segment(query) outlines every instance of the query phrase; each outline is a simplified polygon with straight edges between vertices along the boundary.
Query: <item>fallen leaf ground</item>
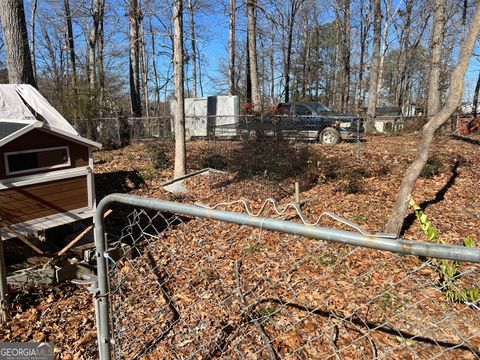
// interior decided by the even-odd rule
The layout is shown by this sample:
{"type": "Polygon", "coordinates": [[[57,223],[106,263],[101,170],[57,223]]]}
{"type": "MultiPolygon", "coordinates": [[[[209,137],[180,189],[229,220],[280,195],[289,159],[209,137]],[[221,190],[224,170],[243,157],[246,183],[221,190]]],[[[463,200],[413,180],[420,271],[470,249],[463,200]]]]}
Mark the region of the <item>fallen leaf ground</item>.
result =
{"type": "MultiPolygon", "coordinates": [[[[161,231],[161,240],[147,236],[133,244],[140,251],[137,257],[121,260],[113,281],[122,283],[122,294],[114,293],[119,317],[115,329],[130,329],[121,336],[125,358],[137,355],[145,344],[152,344],[144,358],[182,358],[195,353],[195,358],[268,358],[267,349],[251,319],[258,318],[280,358],[345,358],[479,358],[480,316],[478,308],[448,303],[436,283],[438,276],[432,261],[257,230],[200,219],[183,219],[161,231]],[[237,279],[250,307],[241,303],[237,279]]],[[[246,198],[253,210],[258,209],[266,198],[273,197],[282,205],[293,201],[294,181],[300,182],[304,213],[313,223],[324,211],[330,211],[358,224],[371,233],[382,232],[405,170],[414,158],[418,135],[395,137],[374,136],[360,145],[345,143],[330,147],[314,144],[215,142],[195,141],[188,144],[188,161],[191,172],[209,166],[225,172],[188,179],[188,194],[168,194],[161,185],[172,176],[172,146],[167,143],[142,143],[115,150],[95,152],[96,191],[99,199],[109,193],[122,192],[157,198],[212,205],[246,198]]],[[[428,173],[418,181],[412,197],[423,207],[445,242],[461,245],[465,235],[480,241],[479,136],[469,138],[469,142],[441,137],[436,140],[428,173]]],[[[64,284],[48,289],[16,289],[12,321],[1,326],[0,341],[54,341],[59,359],[95,359],[96,345],[92,296],[83,286],[64,284]]],[[[117,208],[107,221],[112,237],[120,234],[132,209],[117,208]]],[[[464,274],[457,284],[480,287],[478,266],[463,264],[459,270],[464,274]]],[[[412,215],[408,213],[402,238],[426,241],[412,215]]],[[[326,219],[320,225],[341,228],[345,226],[326,219]]],[[[245,211],[239,204],[221,207],[236,211],[245,211]]],[[[299,221],[291,212],[282,218],[299,221]]],[[[267,215],[278,216],[269,208],[267,215]]]]}

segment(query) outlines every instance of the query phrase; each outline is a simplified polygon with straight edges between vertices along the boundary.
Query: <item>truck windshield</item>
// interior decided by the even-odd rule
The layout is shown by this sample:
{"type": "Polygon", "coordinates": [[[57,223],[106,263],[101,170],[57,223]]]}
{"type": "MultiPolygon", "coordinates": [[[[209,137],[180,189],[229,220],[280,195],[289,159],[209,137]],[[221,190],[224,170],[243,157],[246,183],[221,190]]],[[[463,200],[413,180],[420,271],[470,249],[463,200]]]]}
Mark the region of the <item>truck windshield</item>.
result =
{"type": "Polygon", "coordinates": [[[309,103],[308,105],[317,113],[327,112],[331,110],[328,108],[318,103],[309,103]]]}

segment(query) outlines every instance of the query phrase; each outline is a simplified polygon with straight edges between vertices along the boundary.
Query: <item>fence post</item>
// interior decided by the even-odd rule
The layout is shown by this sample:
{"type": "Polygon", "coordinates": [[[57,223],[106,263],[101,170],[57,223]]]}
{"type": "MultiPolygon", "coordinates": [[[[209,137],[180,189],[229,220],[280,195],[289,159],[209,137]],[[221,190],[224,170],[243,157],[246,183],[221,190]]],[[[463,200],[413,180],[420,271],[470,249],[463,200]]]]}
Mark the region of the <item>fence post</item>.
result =
{"type": "Polygon", "coordinates": [[[6,322],[8,318],[8,313],[9,297],[5,263],[3,245],[3,241],[0,233],[0,323],[6,322]]]}
{"type": "Polygon", "coordinates": [[[103,215],[107,209],[108,205],[108,202],[100,202],[96,210],[94,219],[95,231],[95,242],[96,250],[95,254],[97,265],[97,272],[98,290],[95,299],[95,309],[98,310],[97,323],[97,335],[99,347],[99,356],[100,360],[111,360],[110,325],[109,295],[108,276],[108,270],[106,254],[106,244],[103,215]]]}
{"type": "Polygon", "coordinates": [[[298,207],[300,210],[300,189],[299,182],[295,182],[295,203],[298,207]]]}

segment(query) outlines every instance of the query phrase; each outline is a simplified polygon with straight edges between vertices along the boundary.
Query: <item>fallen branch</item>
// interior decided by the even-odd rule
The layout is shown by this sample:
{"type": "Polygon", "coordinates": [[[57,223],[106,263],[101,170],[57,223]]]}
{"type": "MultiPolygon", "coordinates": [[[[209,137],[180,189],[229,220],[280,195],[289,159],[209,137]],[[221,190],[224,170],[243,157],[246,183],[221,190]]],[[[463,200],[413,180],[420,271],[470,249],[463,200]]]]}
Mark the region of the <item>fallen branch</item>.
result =
{"type": "MultiPolygon", "coordinates": [[[[275,350],[269,338],[265,332],[260,322],[253,316],[251,316],[252,321],[257,329],[262,339],[265,343],[267,347],[269,355],[269,359],[273,360],[277,360],[277,355],[275,350]]],[[[240,300],[242,305],[248,314],[248,310],[249,305],[245,298],[245,297],[241,289],[240,280],[239,269],[240,265],[238,259],[235,262],[235,272],[237,289],[240,300]]]]}

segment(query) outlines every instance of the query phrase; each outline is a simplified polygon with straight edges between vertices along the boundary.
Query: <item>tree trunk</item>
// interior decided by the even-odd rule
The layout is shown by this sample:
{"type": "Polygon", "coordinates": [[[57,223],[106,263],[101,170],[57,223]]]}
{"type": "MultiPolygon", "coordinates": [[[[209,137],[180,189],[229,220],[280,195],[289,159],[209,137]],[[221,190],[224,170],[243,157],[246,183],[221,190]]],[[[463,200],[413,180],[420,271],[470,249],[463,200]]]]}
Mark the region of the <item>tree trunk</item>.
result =
{"type": "Polygon", "coordinates": [[[463,3],[462,9],[461,28],[461,42],[463,42],[464,41],[467,24],[466,25],[467,16],[468,4],[468,0],[464,0],[463,3]]]}
{"type": "Polygon", "coordinates": [[[188,0],[188,4],[190,19],[191,44],[192,58],[191,56],[192,64],[192,96],[197,98],[197,67],[196,44],[195,24],[194,17],[194,8],[195,4],[190,0],[188,0]]]}
{"type": "Polygon", "coordinates": [[[431,52],[430,61],[430,69],[428,81],[428,88],[427,111],[429,116],[433,116],[439,112],[441,104],[440,99],[441,96],[440,91],[440,73],[442,50],[442,46],[444,34],[444,21],[445,23],[444,14],[444,0],[435,0],[434,5],[434,10],[433,27],[430,45],[431,52]]]}
{"type": "Polygon", "coordinates": [[[88,39],[88,46],[87,69],[87,76],[91,92],[93,92],[95,87],[95,82],[96,74],[95,70],[96,58],[96,45],[98,38],[98,31],[100,19],[102,4],[102,0],[95,0],[93,4],[92,13],[92,17],[93,21],[92,26],[88,39]]]}
{"type": "Polygon", "coordinates": [[[34,78],[36,82],[37,74],[36,64],[35,45],[35,32],[36,18],[37,4],[37,0],[33,0],[31,14],[31,49],[32,65],[34,77],[34,78]]]}
{"type": "Polygon", "coordinates": [[[129,42],[130,46],[129,59],[129,76],[131,107],[131,114],[135,117],[142,117],[140,86],[140,69],[139,52],[140,48],[139,39],[139,24],[140,8],[137,0],[129,0],[129,42]]]}
{"type": "Polygon", "coordinates": [[[293,29],[295,18],[301,2],[297,0],[290,0],[290,6],[287,23],[288,32],[287,35],[287,47],[285,69],[285,102],[290,102],[290,78],[291,58],[293,39],[293,29]]]}
{"type": "Polygon", "coordinates": [[[175,120],[175,151],[174,174],[175,178],[185,175],[186,171],[186,156],[185,133],[184,90],[183,49],[183,0],[174,0],[174,56],[174,71],[175,93],[175,110],[174,114],[175,120]]]}
{"type": "Polygon", "coordinates": [[[473,103],[473,116],[476,117],[478,112],[478,104],[480,88],[480,72],[479,72],[474,92],[473,103]]]}
{"type": "Polygon", "coordinates": [[[350,59],[351,55],[350,50],[351,43],[350,38],[351,34],[350,17],[350,0],[343,0],[343,20],[342,53],[343,77],[342,82],[341,103],[342,111],[346,112],[348,107],[350,96],[350,77],[351,79],[350,59]]]}
{"type": "Polygon", "coordinates": [[[70,4],[69,0],[64,0],[65,17],[66,21],[67,33],[67,44],[70,61],[71,69],[71,79],[74,93],[76,96],[77,88],[77,82],[76,65],[75,50],[73,30],[72,19],[70,8],[70,4]]]}
{"type": "MultiPolygon", "coordinates": [[[[251,76],[250,55],[250,51],[249,38],[247,35],[246,42],[246,69],[245,73],[246,77],[246,96],[245,98],[247,103],[252,103],[252,85],[251,76]]],[[[247,28],[247,34],[248,32],[248,26],[247,28]]]]}
{"type": "Polygon", "coordinates": [[[400,48],[399,69],[399,73],[397,79],[397,84],[395,94],[395,100],[398,106],[403,107],[404,103],[404,90],[406,82],[407,65],[407,61],[410,57],[409,53],[411,50],[410,45],[411,19],[412,12],[413,8],[413,0],[407,0],[405,7],[405,17],[403,30],[402,35],[400,48]]]}
{"type": "Polygon", "coordinates": [[[408,206],[408,199],[415,185],[416,181],[427,161],[431,145],[436,131],[445,123],[449,120],[453,113],[461,103],[465,75],[476,40],[480,30],[480,0],[476,0],[477,8],[471,23],[470,31],[465,41],[462,45],[460,55],[456,66],[452,73],[450,91],[445,105],[423,128],[421,133],[422,137],[420,141],[415,160],[408,169],[403,180],[388,222],[385,231],[390,234],[400,235],[404,219],[408,206]]]}
{"type": "Polygon", "coordinates": [[[372,64],[370,74],[369,94],[368,99],[367,117],[365,127],[366,132],[370,133],[374,131],[374,122],[377,100],[378,78],[378,71],[380,60],[381,34],[382,13],[381,4],[381,0],[374,0],[374,38],[373,43],[372,64]]]}
{"type": "Polygon", "coordinates": [[[146,41],[143,23],[143,16],[141,16],[138,21],[139,21],[139,53],[140,57],[142,86],[143,90],[144,110],[145,117],[149,117],[149,105],[148,74],[148,61],[146,47],[146,41]]]}
{"type": "Polygon", "coordinates": [[[262,105],[260,89],[258,66],[257,56],[256,39],[256,19],[255,14],[256,0],[246,0],[248,21],[248,44],[249,54],[250,70],[250,74],[252,89],[252,101],[253,107],[255,111],[262,111],[262,105]]]}
{"type": "Polygon", "coordinates": [[[60,74],[57,65],[57,60],[55,55],[55,51],[52,44],[47,28],[43,28],[43,36],[45,40],[45,44],[48,56],[50,63],[50,68],[52,75],[53,73],[54,86],[57,91],[61,90],[60,89],[60,74]]]}
{"type": "Polygon", "coordinates": [[[102,1],[101,6],[99,19],[99,23],[98,38],[96,46],[97,46],[96,67],[98,75],[98,86],[99,94],[100,112],[100,116],[103,116],[104,111],[105,97],[105,83],[104,60],[104,44],[105,40],[104,25],[104,1],[102,1]]]}
{"type": "MultiPolygon", "coordinates": [[[[382,94],[384,66],[385,58],[388,49],[389,29],[395,18],[401,6],[401,2],[398,3],[397,7],[392,14],[390,14],[391,6],[392,5],[391,0],[387,0],[385,5],[386,7],[386,18],[384,24],[383,32],[381,42],[380,60],[379,65],[377,87],[377,94],[381,94],[382,94]]],[[[378,102],[378,95],[377,96],[377,104],[378,102]]]]}
{"type": "Polygon", "coordinates": [[[333,71],[333,77],[332,94],[326,96],[330,96],[331,100],[330,105],[333,109],[337,110],[338,101],[339,75],[338,68],[338,64],[340,57],[340,20],[338,14],[337,14],[335,22],[336,35],[335,42],[334,58],[333,71]]]}
{"type": "Polygon", "coordinates": [[[361,109],[364,105],[364,100],[363,96],[364,92],[363,81],[364,81],[365,61],[365,56],[366,44],[368,33],[368,28],[366,24],[367,21],[364,15],[364,2],[360,2],[360,59],[358,81],[358,99],[357,106],[361,109]]]}
{"type": "Polygon", "coordinates": [[[31,56],[28,41],[28,36],[24,9],[23,0],[1,0],[0,5],[0,20],[2,24],[3,34],[3,40],[5,48],[9,82],[12,83],[22,83],[29,84],[36,86],[33,70],[31,56]]]}
{"type": "Polygon", "coordinates": [[[202,77],[201,58],[201,54],[199,50],[198,44],[198,42],[196,46],[197,48],[197,52],[196,50],[197,56],[198,65],[197,63],[198,75],[198,81],[200,89],[200,96],[203,97],[204,95],[202,77]]]}
{"type": "Polygon", "coordinates": [[[229,26],[229,95],[235,95],[235,34],[236,12],[236,5],[235,0],[230,0],[230,6],[229,15],[230,19],[229,26]]]}
{"type": "Polygon", "coordinates": [[[160,89],[159,80],[156,62],[156,44],[155,35],[151,19],[150,18],[149,25],[149,29],[151,38],[152,46],[152,65],[154,77],[155,87],[155,96],[157,109],[158,111],[158,107],[160,104],[160,89]]]}

